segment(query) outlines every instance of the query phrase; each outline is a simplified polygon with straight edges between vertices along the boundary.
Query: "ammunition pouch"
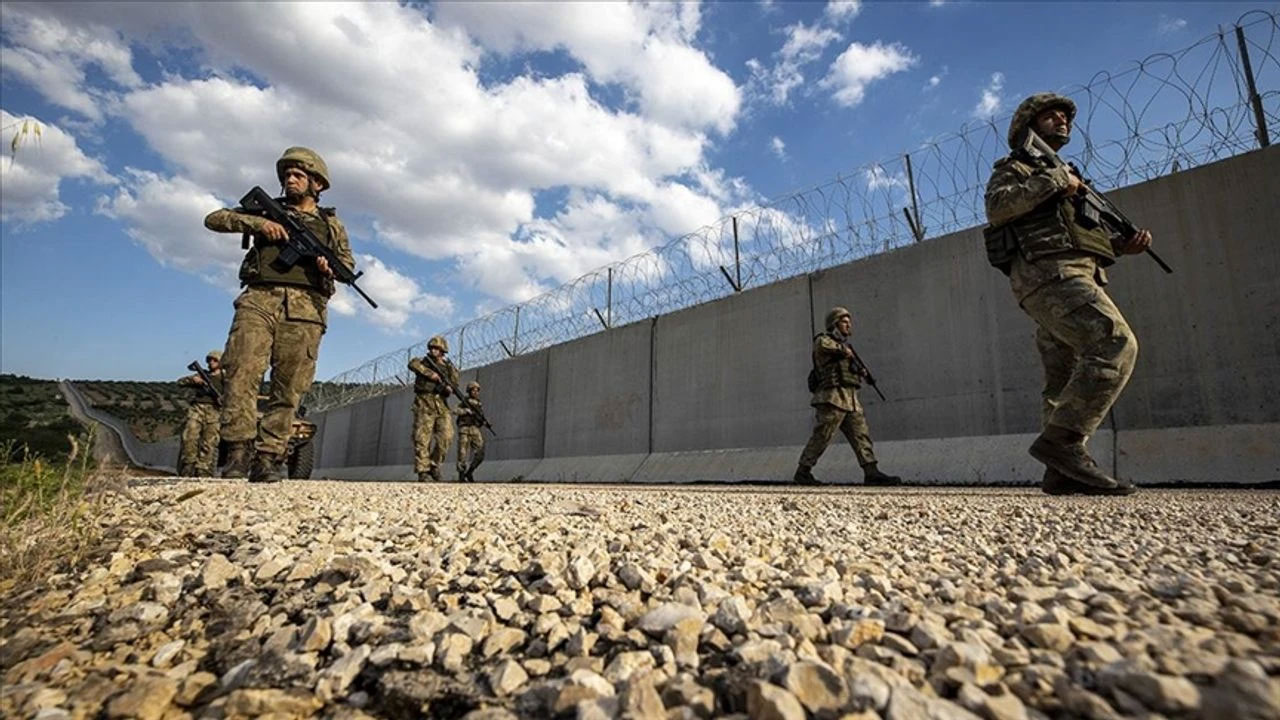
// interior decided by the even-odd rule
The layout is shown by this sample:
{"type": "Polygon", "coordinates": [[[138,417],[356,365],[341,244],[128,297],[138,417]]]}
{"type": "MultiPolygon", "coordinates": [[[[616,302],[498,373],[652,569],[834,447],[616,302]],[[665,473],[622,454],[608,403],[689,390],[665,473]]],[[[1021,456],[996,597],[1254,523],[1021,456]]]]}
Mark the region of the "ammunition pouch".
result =
{"type": "Polygon", "coordinates": [[[1018,244],[1017,237],[1009,223],[998,226],[986,226],[983,231],[985,248],[989,264],[1003,272],[1006,276],[1010,275],[1012,263],[1018,253],[1018,244]]]}

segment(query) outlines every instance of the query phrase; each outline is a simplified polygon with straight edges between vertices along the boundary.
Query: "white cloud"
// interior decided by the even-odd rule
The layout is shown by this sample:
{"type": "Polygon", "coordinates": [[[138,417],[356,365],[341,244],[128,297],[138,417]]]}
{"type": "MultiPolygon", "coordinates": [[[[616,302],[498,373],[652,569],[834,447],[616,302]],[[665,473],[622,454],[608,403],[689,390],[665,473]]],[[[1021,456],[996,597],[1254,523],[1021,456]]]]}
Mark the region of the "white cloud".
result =
{"type": "Polygon", "coordinates": [[[994,71],[988,84],[981,92],[980,98],[972,113],[973,117],[981,119],[991,119],[1001,108],[1003,99],[1000,93],[1003,89],[1005,79],[1003,73],[994,71]]]}
{"type": "Polygon", "coordinates": [[[212,210],[236,203],[222,200],[191,180],[180,177],[165,177],[152,171],[128,168],[121,185],[113,195],[100,197],[98,205],[99,214],[125,222],[129,236],[160,263],[202,276],[213,283],[230,289],[235,287],[235,274],[243,255],[238,235],[211,233],[203,227],[203,218],[212,210]]]}
{"type": "Polygon", "coordinates": [[[0,220],[22,224],[45,222],[59,219],[69,210],[60,198],[60,185],[64,178],[85,178],[95,183],[107,185],[115,182],[98,160],[89,157],[80,150],[75,139],[57,126],[29,116],[15,116],[4,110],[0,110],[0,126],[3,130],[5,147],[11,147],[16,138],[17,148],[7,157],[0,158],[0,220]]]}
{"type": "Polygon", "coordinates": [[[780,137],[775,136],[770,139],[770,150],[781,160],[786,160],[787,158],[785,142],[780,137]]]}
{"type": "Polygon", "coordinates": [[[434,7],[435,18],[445,27],[460,27],[493,51],[506,54],[529,50],[551,50],[563,48],[580,61],[594,82],[619,83],[633,90],[643,114],[676,127],[700,128],[711,127],[724,134],[733,128],[741,100],[739,90],[728,75],[713,65],[706,54],[692,46],[700,25],[700,9],[696,3],[526,3],[456,3],[440,3],[434,7]]]}
{"type": "MultiPolygon", "coordinates": [[[[215,279],[225,277],[239,260],[238,243],[202,230],[201,217],[256,185],[274,184],[273,161],[287,145],[316,147],[329,164],[334,187],[326,196],[352,228],[371,227],[370,237],[352,237],[358,254],[379,242],[430,260],[456,264],[464,281],[504,301],[525,299],[578,275],[714,221],[750,190],[705,162],[710,136],[733,130],[740,104],[739,88],[695,45],[700,19],[696,4],[582,4],[508,5],[448,3],[431,6],[429,13],[394,3],[250,4],[169,3],[160,14],[152,6],[46,3],[20,6],[15,12],[63,27],[68,36],[106,21],[157,55],[178,48],[204,65],[195,77],[171,72],[159,83],[134,86],[125,73],[100,108],[128,123],[167,164],[169,175],[131,171],[125,187],[103,201],[100,211],[125,223],[131,236],[165,264],[215,279]],[[477,70],[496,54],[552,49],[566,51],[581,67],[556,77],[523,75],[485,83],[477,70]],[[566,188],[570,201],[548,218],[535,214],[537,192],[566,188]],[[613,85],[628,99],[622,108],[608,107],[592,95],[596,84],[613,85]]],[[[417,300],[385,305],[392,323],[419,313],[417,300]]],[[[395,296],[415,296],[403,280],[383,280],[395,296]]],[[[71,76],[68,87],[97,98],[86,80],[71,76]]],[[[51,50],[15,45],[15,49],[49,60],[51,50]]]]}
{"type": "Polygon", "coordinates": [[[1163,14],[1158,17],[1157,30],[1159,34],[1167,34],[1183,30],[1188,23],[1185,19],[1173,17],[1163,14]]]}
{"type": "Polygon", "coordinates": [[[899,188],[905,188],[907,184],[906,176],[899,172],[891,174],[880,165],[876,164],[862,171],[868,190],[873,190],[899,188]]]}
{"type": "Polygon", "coordinates": [[[824,16],[829,20],[835,23],[846,22],[851,20],[859,14],[861,9],[861,0],[829,0],[824,10],[824,16]]]}
{"type": "Polygon", "coordinates": [[[132,53],[117,32],[98,24],[70,28],[54,19],[22,12],[19,7],[6,4],[0,10],[0,18],[3,22],[6,45],[0,49],[0,62],[5,74],[11,74],[32,87],[51,103],[78,113],[95,122],[100,121],[103,115],[102,107],[107,101],[107,92],[86,86],[86,69],[95,67],[117,87],[133,88],[141,85],[141,79],[132,68],[132,53]]]}
{"type": "Polygon", "coordinates": [[[929,78],[926,89],[931,89],[937,87],[940,83],[942,79],[940,75],[934,75],[929,78]]]}
{"type": "Polygon", "coordinates": [[[780,50],[774,53],[775,61],[771,67],[767,67],[757,59],[753,58],[747,62],[751,77],[749,93],[752,97],[762,99],[774,105],[785,105],[792,91],[805,85],[804,67],[819,59],[827,46],[841,39],[840,33],[830,28],[797,23],[784,28],[786,39],[780,50]]]}
{"type": "Polygon", "coordinates": [[[340,284],[330,304],[335,312],[345,315],[363,314],[373,323],[387,329],[402,329],[416,315],[441,320],[449,320],[455,309],[453,301],[448,297],[424,292],[416,281],[390,266],[375,256],[364,253],[357,253],[356,269],[365,273],[358,281],[359,287],[379,303],[378,309],[374,310],[352,290],[340,284]]]}
{"type": "Polygon", "coordinates": [[[946,4],[946,0],[929,0],[929,5],[932,7],[940,7],[946,4]]]}
{"type": "Polygon", "coordinates": [[[919,60],[907,48],[899,43],[885,44],[878,41],[869,46],[854,41],[832,64],[828,74],[821,82],[821,86],[833,90],[833,98],[842,106],[851,107],[863,102],[868,84],[892,74],[903,71],[915,65],[919,60]]]}

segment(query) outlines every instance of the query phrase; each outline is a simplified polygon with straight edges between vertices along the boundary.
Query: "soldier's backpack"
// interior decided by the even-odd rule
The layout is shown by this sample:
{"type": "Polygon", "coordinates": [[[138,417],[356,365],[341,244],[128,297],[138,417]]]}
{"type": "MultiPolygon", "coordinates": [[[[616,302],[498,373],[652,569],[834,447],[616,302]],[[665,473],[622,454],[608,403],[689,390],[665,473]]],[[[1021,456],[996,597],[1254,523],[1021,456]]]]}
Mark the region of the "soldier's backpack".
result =
{"type": "Polygon", "coordinates": [[[820,384],[820,380],[816,366],[809,371],[807,378],[807,386],[810,393],[816,392],[818,389],[820,384]]]}

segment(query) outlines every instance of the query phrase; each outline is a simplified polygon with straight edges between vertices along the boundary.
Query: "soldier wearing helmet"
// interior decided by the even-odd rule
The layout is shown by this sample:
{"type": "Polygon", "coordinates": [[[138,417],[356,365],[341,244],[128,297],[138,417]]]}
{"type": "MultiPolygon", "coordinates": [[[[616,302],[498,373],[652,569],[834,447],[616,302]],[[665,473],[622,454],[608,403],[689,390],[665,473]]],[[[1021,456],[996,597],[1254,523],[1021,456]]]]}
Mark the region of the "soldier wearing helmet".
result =
{"type": "Polygon", "coordinates": [[[1021,149],[1028,130],[1038,133],[1056,152],[1069,142],[1076,106],[1070,99],[1053,93],[1038,93],[1024,100],[1015,112],[1007,134],[1011,153],[997,161],[986,189],[985,204],[990,227],[986,231],[990,260],[1009,276],[1015,299],[1037,325],[1036,340],[1045,371],[1042,408],[1043,431],[1030,448],[1031,455],[1046,465],[1042,488],[1048,494],[1124,495],[1134,492],[1132,484],[1116,480],[1098,466],[1085,447],[1128,381],[1136,360],[1137,342],[1129,325],[1104,288],[1108,280],[1103,268],[1114,263],[1119,254],[1139,254],[1151,245],[1152,235],[1145,229],[1128,238],[1113,235],[1106,227],[1087,220],[1074,200],[1083,181],[1067,168],[1055,169],[1021,149]],[[1003,253],[991,253],[993,247],[1006,249],[1003,253]]]}
{"type": "Polygon", "coordinates": [[[415,470],[419,482],[442,481],[440,470],[453,438],[453,425],[450,411],[447,401],[451,393],[451,386],[456,386],[459,379],[458,369],[447,359],[448,342],[443,336],[434,336],[429,341],[427,355],[421,358],[411,358],[407,368],[415,374],[415,388],[413,437],[415,450],[415,470]],[[432,365],[444,372],[443,376],[434,369],[432,365]]]}
{"type": "Polygon", "coordinates": [[[474,482],[473,472],[483,462],[485,454],[485,443],[481,428],[483,408],[480,398],[480,383],[473,381],[466,385],[467,401],[460,404],[454,411],[457,417],[459,443],[456,464],[459,482],[474,482]]]}
{"type": "MultiPolygon", "coordinates": [[[[288,442],[298,404],[313,381],[319,345],[327,323],[327,302],[334,292],[333,274],[324,258],[306,259],[282,270],[275,263],[289,234],[282,225],[238,208],[215,210],[205,218],[205,227],[215,232],[240,233],[247,251],[238,276],[244,289],[234,303],[235,312],[226,347],[224,404],[221,417],[221,434],[228,447],[224,477],[249,477],[251,482],[275,482],[281,480],[280,467],[288,451],[288,442]],[[260,422],[256,410],[256,395],[260,380],[270,367],[270,395],[260,422]]],[[[284,197],[279,201],[350,267],[355,267],[348,236],[334,209],[318,206],[319,194],[330,187],[329,170],[320,155],[305,147],[289,147],[275,164],[284,197]]]]}
{"type": "Polygon", "coordinates": [[[815,336],[812,350],[813,370],[810,381],[812,394],[811,404],[815,409],[815,421],[811,436],[802,452],[793,480],[798,484],[819,485],[811,470],[828,446],[837,430],[843,433],[849,442],[864,473],[864,482],[868,485],[899,485],[902,479],[879,470],[863,409],[856,394],[865,376],[865,370],[860,371],[853,363],[853,352],[847,341],[851,334],[851,313],[843,307],[834,307],[825,316],[825,331],[815,336]]]}
{"type": "Polygon", "coordinates": [[[181,434],[177,472],[181,477],[212,477],[216,469],[219,439],[221,409],[216,402],[214,392],[221,396],[225,386],[221,363],[222,351],[210,350],[206,357],[209,377],[213,381],[212,392],[206,386],[204,379],[197,373],[179,379],[177,384],[193,389],[181,434]]]}

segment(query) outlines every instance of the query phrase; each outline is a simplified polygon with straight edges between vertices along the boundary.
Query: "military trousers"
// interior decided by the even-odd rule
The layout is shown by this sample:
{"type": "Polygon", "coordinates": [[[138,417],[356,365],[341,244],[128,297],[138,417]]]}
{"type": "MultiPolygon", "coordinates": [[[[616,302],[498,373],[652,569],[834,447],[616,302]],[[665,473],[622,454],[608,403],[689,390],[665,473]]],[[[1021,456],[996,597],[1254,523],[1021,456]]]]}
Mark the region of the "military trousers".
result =
{"type": "Polygon", "coordinates": [[[474,426],[459,426],[458,431],[459,442],[456,465],[459,475],[468,472],[472,472],[483,462],[485,455],[485,440],[480,427],[474,426]]]}
{"type": "Polygon", "coordinates": [[[212,476],[216,467],[220,427],[220,409],[211,403],[196,402],[189,406],[180,438],[180,448],[178,464],[179,472],[191,472],[204,476],[212,476]]]}
{"type": "Polygon", "coordinates": [[[413,432],[415,464],[415,472],[419,473],[428,472],[442,465],[452,442],[454,432],[452,416],[444,399],[437,394],[416,394],[413,407],[414,419],[413,432]]]}
{"type": "Polygon", "coordinates": [[[815,419],[812,433],[800,457],[799,464],[806,467],[814,467],[838,430],[845,435],[861,467],[876,462],[868,427],[862,407],[855,392],[853,394],[853,409],[847,411],[830,404],[823,403],[815,406],[815,419]]]}
{"type": "Polygon", "coordinates": [[[1091,277],[1073,276],[1043,286],[1024,298],[1021,304],[1024,310],[1037,324],[1036,343],[1043,363],[1045,379],[1042,395],[1042,420],[1045,425],[1055,425],[1090,437],[1095,432],[1129,380],[1137,357],[1138,343],[1126,320],[1098,282],[1091,277]]]}
{"type": "Polygon", "coordinates": [[[224,371],[224,405],[221,417],[221,432],[223,441],[234,442],[256,439],[256,451],[284,458],[299,402],[312,384],[320,342],[325,329],[322,319],[323,301],[315,292],[284,286],[250,286],[234,302],[235,312],[222,362],[224,371]],[[264,373],[270,367],[267,404],[261,422],[257,415],[257,396],[264,373]]]}

